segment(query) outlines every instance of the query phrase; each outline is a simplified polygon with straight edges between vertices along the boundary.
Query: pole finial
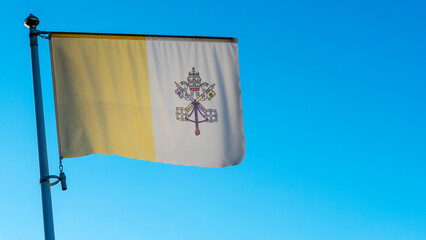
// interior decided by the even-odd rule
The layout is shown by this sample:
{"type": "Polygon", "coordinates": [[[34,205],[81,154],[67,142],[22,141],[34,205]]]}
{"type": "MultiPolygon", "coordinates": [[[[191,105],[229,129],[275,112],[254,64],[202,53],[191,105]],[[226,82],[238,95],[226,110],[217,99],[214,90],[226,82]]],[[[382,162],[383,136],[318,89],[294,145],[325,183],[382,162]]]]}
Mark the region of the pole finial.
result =
{"type": "Polygon", "coordinates": [[[38,26],[40,22],[38,18],[32,14],[31,14],[26,18],[24,23],[26,27],[30,28],[32,27],[36,27],[38,26]]]}

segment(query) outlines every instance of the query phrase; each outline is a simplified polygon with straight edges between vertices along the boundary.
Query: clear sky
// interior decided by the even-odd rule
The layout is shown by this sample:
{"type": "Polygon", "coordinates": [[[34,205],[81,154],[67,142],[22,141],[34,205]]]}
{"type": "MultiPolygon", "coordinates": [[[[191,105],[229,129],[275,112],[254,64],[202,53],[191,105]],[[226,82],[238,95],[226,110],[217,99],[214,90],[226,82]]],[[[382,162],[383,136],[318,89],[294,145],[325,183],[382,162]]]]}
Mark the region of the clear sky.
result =
{"type": "MultiPolygon", "coordinates": [[[[238,37],[239,41],[240,68],[246,141],[246,157],[241,165],[220,169],[176,166],[111,156],[94,155],[64,160],[64,168],[68,178],[68,191],[62,192],[58,186],[53,187],[52,194],[56,237],[61,240],[116,239],[185,240],[258,240],[263,239],[326,240],[422,240],[426,239],[426,27],[426,4],[422,1],[351,0],[347,1],[238,1],[228,0],[206,1],[81,1],[24,1],[1,1],[2,35],[1,39],[0,138],[0,240],[42,240],[43,232],[39,179],[28,29],[24,27],[23,21],[31,12],[41,19],[39,30],[51,31],[220,36],[238,37]]],[[[58,174],[58,153],[48,41],[39,39],[39,44],[48,149],[51,174],[58,174]]]]}

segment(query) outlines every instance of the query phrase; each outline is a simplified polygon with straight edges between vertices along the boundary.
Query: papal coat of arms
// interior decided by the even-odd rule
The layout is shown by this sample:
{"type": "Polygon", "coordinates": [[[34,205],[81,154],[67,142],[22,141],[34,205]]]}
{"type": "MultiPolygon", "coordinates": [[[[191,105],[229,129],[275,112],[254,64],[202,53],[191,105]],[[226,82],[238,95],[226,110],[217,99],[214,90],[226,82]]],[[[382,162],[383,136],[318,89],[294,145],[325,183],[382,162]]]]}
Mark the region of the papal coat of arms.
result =
{"type": "Polygon", "coordinates": [[[199,124],[204,122],[209,123],[214,123],[218,121],[218,114],[216,109],[207,109],[200,103],[206,100],[211,100],[217,94],[213,89],[216,84],[210,84],[202,81],[200,77],[199,72],[196,72],[194,67],[193,67],[187,78],[187,81],[181,81],[180,84],[175,81],[176,87],[175,93],[182,99],[189,101],[191,103],[186,107],[176,107],[176,116],[177,120],[185,122],[190,122],[195,123],[195,136],[200,134],[199,124]]]}

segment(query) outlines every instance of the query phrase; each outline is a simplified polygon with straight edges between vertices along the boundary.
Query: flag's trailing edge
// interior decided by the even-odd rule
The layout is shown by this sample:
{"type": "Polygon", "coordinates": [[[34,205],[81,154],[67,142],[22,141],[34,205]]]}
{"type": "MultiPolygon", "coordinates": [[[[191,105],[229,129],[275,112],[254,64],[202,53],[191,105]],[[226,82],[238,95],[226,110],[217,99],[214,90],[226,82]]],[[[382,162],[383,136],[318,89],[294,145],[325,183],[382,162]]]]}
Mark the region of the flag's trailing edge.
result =
{"type": "Polygon", "coordinates": [[[181,165],[208,167],[232,166],[240,163],[244,158],[245,150],[237,42],[236,38],[192,37],[143,35],[96,34],[72,33],[54,33],[50,34],[51,56],[60,157],[65,158],[77,157],[95,153],[120,155],[125,157],[181,165]]]}

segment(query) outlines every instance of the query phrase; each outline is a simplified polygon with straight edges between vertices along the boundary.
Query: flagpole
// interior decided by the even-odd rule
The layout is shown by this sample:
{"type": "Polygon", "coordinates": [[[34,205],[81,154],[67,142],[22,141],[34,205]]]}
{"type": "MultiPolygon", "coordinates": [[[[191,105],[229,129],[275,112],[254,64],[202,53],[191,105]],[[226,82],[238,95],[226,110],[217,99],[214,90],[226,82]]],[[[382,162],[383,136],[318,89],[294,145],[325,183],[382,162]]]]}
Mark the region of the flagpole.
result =
{"type": "Polygon", "coordinates": [[[25,19],[25,26],[29,27],[29,32],[31,52],[32,69],[33,79],[34,95],[36,119],[39,161],[40,179],[45,179],[40,182],[41,186],[43,216],[45,240],[55,240],[54,231],[53,216],[51,194],[50,187],[48,163],[45,130],[42,96],[39,61],[37,37],[38,37],[38,31],[36,28],[39,23],[39,19],[31,14],[25,19]]]}

